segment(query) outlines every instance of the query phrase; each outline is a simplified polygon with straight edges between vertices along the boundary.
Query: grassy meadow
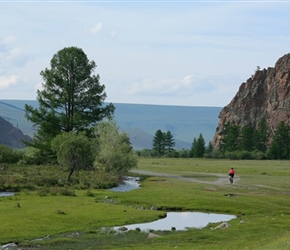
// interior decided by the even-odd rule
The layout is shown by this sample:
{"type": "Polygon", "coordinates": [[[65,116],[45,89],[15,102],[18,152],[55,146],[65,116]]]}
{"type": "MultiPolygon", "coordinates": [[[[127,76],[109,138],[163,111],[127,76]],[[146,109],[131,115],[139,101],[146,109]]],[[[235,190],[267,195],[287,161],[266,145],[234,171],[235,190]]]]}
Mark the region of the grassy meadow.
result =
{"type": "MultiPolygon", "coordinates": [[[[25,185],[16,196],[0,198],[0,245],[15,241],[23,249],[31,249],[37,247],[41,249],[172,249],[283,249],[290,249],[290,161],[240,161],[201,159],[150,159],[140,158],[137,170],[161,173],[197,179],[204,182],[189,181],[163,176],[142,176],[141,188],[127,192],[114,192],[103,189],[85,188],[85,185],[70,186],[71,193],[53,192],[43,193],[38,190],[25,189],[25,185]],[[148,238],[148,233],[135,231],[117,234],[108,227],[152,221],[165,216],[166,211],[172,210],[220,213],[236,215],[237,219],[229,221],[231,227],[220,229],[211,229],[220,223],[211,224],[202,229],[189,229],[185,231],[154,231],[162,237],[154,238],[148,238]],[[219,183],[217,174],[226,174],[230,167],[234,167],[240,180],[231,185],[227,182],[219,183]],[[149,210],[153,205],[158,207],[158,211],[149,210]]],[[[30,167],[10,166],[5,171],[5,178],[10,178],[12,183],[13,178],[21,179],[24,173],[29,174],[33,171],[30,167]]],[[[56,178],[64,174],[61,169],[57,175],[55,167],[50,175],[47,167],[43,166],[34,175],[41,176],[41,171],[45,171],[45,175],[56,178]]],[[[4,172],[0,172],[0,177],[4,175],[4,172]]]]}

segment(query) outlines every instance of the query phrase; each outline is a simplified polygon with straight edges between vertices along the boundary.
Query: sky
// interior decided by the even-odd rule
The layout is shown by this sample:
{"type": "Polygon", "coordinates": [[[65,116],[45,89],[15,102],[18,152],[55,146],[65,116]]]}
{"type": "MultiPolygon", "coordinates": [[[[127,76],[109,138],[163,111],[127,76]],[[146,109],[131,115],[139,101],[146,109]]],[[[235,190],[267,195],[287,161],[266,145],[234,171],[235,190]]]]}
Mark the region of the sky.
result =
{"type": "Polygon", "coordinates": [[[237,92],[240,85],[253,75],[257,67],[263,68],[274,67],[277,59],[290,52],[290,1],[185,1],[154,0],[108,1],[0,1],[0,99],[36,100],[36,94],[44,82],[39,73],[46,68],[50,68],[50,61],[55,53],[64,48],[73,46],[81,48],[90,60],[95,62],[97,66],[94,74],[100,76],[100,83],[105,85],[106,102],[166,105],[223,107],[228,105],[237,92]]]}

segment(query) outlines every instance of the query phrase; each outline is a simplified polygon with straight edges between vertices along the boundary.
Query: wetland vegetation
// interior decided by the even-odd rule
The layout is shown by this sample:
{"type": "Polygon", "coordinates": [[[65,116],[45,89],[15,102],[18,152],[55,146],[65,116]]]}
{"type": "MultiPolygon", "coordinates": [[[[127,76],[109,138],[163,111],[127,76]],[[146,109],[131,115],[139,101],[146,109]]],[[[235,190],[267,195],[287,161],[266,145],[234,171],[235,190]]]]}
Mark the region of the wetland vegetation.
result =
{"type": "Polygon", "coordinates": [[[290,244],[290,211],[289,186],[290,170],[289,161],[244,160],[240,161],[205,159],[139,158],[137,171],[156,172],[156,176],[133,173],[141,177],[141,188],[125,192],[113,192],[96,185],[89,185],[90,181],[98,181],[98,176],[88,172],[90,170],[80,170],[69,183],[61,180],[66,180],[67,171],[51,166],[31,166],[9,165],[0,173],[0,188],[4,191],[18,191],[17,195],[0,198],[0,214],[1,220],[0,235],[0,241],[2,245],[13,242],[23,249],[39,248],[44,249],[165,249],[288,249],[290,244]],[[231,226],[227,228],[212,230],[221,223],[213,223],[201,229],[191,228],[185,231],[157,231],[151,232],[161,237],[148,238],[148,233],[131,230],[125,233],[117,234],[113,231],[102,228],[154,221],[165,216],[168,211],[189,211],[230,214],[238,217],[228,222],[231,226]],[[230,167],[234,167],[239,180],[232,185],[227,181],[217,182],[221,175],[225,176],[230,167]],[[152,206],[156,206],[159,210],[151,210],[152,206]],[[187,178],[172,178],[173,175],[187,178]]]}

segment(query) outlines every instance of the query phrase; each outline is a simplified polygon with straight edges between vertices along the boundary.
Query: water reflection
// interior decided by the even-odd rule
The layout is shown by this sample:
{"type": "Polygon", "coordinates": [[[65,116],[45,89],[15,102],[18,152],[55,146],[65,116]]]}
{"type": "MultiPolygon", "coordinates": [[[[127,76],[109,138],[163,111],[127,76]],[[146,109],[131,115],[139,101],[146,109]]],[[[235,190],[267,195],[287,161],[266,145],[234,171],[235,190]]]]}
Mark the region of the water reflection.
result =
{"type": "MultiPolygon", "coordinates": [[[[124,225],[129,230],[134,230],[138,228],[143,231],[156,230],[171,230],[173,226],[177,230],[185,230],[188,228],[202,228],[206,226],[210,223],[224,222],[237,218],[233,215],[217,214],[210,213],[192,212],[168,212],[166,217],[153,222],[138,224],[124,225]]],[[[120,227],[114,227],[114,230],[119,230],[120,227]]]]}
{"type": "Polygon", "coordinates": [[[124,179],[123,183],[116,187],[109,189],[108,190],[116,192],[124,192],[139,188],[140,183],[139,185],[140,178],[139,177],[135,177],[125,176],[124,179]]]}

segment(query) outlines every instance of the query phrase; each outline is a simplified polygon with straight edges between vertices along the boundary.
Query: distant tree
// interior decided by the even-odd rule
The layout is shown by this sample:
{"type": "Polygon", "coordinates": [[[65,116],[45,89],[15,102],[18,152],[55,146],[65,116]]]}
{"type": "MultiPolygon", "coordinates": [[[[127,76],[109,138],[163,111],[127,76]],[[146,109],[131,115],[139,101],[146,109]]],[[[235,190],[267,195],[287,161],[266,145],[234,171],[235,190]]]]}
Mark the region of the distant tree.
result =
{"type": "Polygon", "coordinates": [[[196,153],[195,152],[197,145],[197,140],[195,136],[192,143],[190,154],[190,157],[195,157],[196,153]]]}
{"type": "Polygon", "coordinates": [[[229,123],[224,125],[224,128],[222,132],[221,147],[221,149],[223,152],[228,151],[235,151],[239,149],[239,139],[240,127],[236,125],[230,125],[229,123]]]}
{"type": "Polygon", "coordinates": [[[175,150],[175,152],[174,157],[179,158],[188,158],[192,157],[191,154],[191,149],[186,149],[182,148],[184,149],[175,150]]]}
{"type": "Polygon", "coordinates": [[[94,61],[89,61],[82,49],[75,47],[68,47],[57,52],[50,61],[50,69],[47,68],[40,73],[44,81],[42,85],[43,89],[37,91],[37,99],[39,103],[39,108],[34,108],[29,105],[25,105],[26,118],[39,128],[32,142],[27,144],[39,149],[40,156],[47,160],[56,158],[51,149],[51,140],[62,132],[67,132],[74,131],[78,132],[83,131],[88,131],[96,124],[104,118],[112,116],[115,108],[112,104],[104,105],[104,101],[106,97],[105,86],[100,84],[99,79],[99,75],[93,75],[96,65],[94,61]]]}
{"type": "Polygon", "coordinates": [[[268,128],[267,124],[266,119],[264,116],[260,121],[258,125],[257,135],[254,135],[255,141],[255,148],[260,151],[264,153],[265,153],[267,149],[268,135],[268,128]]]}
{"type": "Polygon", "coordinates": [[[69,181],[72,174],[79,169],[83,169],[91,167],[93,162],[93,158],[92,147],[91,143],[87,137],[83,133],[78,134],[72,131],[70,132],[65,132],[55,137],[52,141],[52,149],[56,154],[58,163],[65,167],[69,168],[68,181],[69,181]]]}
{"type": "Polygon", "coordinates": [[[153,150],[157,151],[160,155],[163,155],[165,152],[164,135],[164,134],[159,128],[155,133],[153,140],[153,150]]]}
{"type": "Polygon", "coordinates": [[[94,164],[97,168],[113,173],[119,176],[123,176],[129,170],[134,167],[137,167],[137,154],[133,150],[129,138],[126,133],[121,133],[115,122],[111,120],[107,122],[101,122],[95,126],[95,134],[97,143],[96,148],[97,149],[96,156],[94,164]]]}
{"type": "Polygon", "coordinates": [[[196,157],[198,158],[203,157],[206,148],[205,147],[205,141],[201,133],[198,138],[199,139],[194,138],[191,149],[191,153],[192,157],[196,157]]]}
{"type": "Polygon", "coordinates": [[[252,127],[248,126],[245,126],[241,128],[241,135],[239,145],[239,150],[252,151],[254,150],[254,144],[255,146],[254,137],[254,129],[252,127]]]}
{"type": "Polygon", "coordinates": [[[290,126],[286,125],[284,121],[279,124],[279,125],[273,137],[272,143],[271,143],[267,153],[268,157],[272,159],[290,159],[290,126]]]}
{"type": "Polygon", "coordinates": [[[208,145],[205,150],[206,155],[207,154],[211,154],[213,152],[213,148],[212,143],[213,142],[209,141],[208,145]]]}
{"type": "Polygon", "coordinates": [[[175,143],[175,141],[171,132],[169,131],[163,133],[164,143],[164,148],[165,152],[169,154],[174,151],[175,143]]]}

